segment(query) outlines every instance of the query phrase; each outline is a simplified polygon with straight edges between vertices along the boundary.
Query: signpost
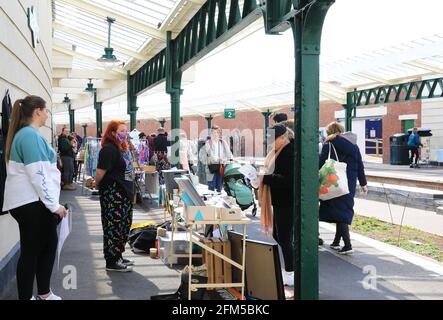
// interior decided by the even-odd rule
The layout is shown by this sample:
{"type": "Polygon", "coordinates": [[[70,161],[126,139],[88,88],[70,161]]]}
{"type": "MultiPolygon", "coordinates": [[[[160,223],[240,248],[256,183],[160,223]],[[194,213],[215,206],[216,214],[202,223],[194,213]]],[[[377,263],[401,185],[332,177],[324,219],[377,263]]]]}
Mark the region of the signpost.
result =
{"type": "Polygon", "coordinates": [[[235,119],[235,109],[225,109],[224,112],[224,118],[227,119],[235,119]]]}

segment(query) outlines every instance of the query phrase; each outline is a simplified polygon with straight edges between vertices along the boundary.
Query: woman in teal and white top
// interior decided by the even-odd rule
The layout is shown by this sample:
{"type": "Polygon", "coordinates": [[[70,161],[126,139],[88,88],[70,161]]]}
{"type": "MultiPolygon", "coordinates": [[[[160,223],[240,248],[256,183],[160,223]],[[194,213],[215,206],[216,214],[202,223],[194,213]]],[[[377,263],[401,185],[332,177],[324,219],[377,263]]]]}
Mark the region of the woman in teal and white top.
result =
{"type": "Polygon", "coordinates": [[[46,103],[42,98],[35,96],[27,96],[26,98],[17,100],[13,107],[6,145],[7,177],[5,187],[3,211],[9,211],[19,225],[21,252],[17,267],[17,282],[19,299],[54,300],[61,300],[61,298],[53,294],[50,289],[50,281],[58,242],[56,227],[61,218],[65,217],[67,213],[65,208],[59,204],[60,188],[60,174],[56,164],[56,154],[54,150],[40,133],[38,129],[44,125],[48,118],[46,103]],[[35,277],[37,279],[38,295],[33,298],[33,286],[35,277]]]}

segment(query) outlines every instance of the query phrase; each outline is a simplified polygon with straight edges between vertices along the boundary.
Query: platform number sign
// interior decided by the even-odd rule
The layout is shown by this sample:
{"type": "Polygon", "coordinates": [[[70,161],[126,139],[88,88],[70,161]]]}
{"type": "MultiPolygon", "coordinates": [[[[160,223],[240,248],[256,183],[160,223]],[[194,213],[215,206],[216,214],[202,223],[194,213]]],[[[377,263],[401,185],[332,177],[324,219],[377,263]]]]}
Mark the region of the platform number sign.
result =
{"type": "Polygon", "coordinates": [[[32,6],[27,10],[28,12],[28,25],[31,31],[32,39],[32,44],[35,49],[36,45],[36,44],[40,42],[39,35],[39,31],[38,18],[37,9],[33,6],[32,6]]]}
{"type": "Polygon", "coordinates": [[[224,112],[224,118],[227,119],[235,119],[235,109],[225,109],[224,112]]]}

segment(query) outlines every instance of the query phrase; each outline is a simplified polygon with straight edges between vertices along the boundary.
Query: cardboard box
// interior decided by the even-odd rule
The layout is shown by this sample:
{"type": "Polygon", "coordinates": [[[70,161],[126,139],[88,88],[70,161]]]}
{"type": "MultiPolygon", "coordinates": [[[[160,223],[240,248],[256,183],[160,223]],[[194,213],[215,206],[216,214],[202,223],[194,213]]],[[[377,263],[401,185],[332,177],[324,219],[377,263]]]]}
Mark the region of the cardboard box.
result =
{"type": "Polygon", "coordinates": [[[147,165],[149,166],[144,166],[142,167],[142,171],[147,172],[156,172],[156,166],[155,166],[147,165]]]}
{"type": "Polygon", "coordinates": [[[217,220],[218,216],[218,208],[213,206],[185,206],[183,212],[183,217],[185,220],[190,222],[199,221],[206,220],[204,221],[213,220],[217,220]]]}
{"type": "Polygon", "coordinates": [[[240,220],[244,217],[240,208],[219,208],[219,214],[220,220],[227,220],[229,221],[240,220]]]}
{"type": "Polygon", "coordinates": [[[162,261],[166,264],[176,264],[178,260],[176,257],[171,256],[171,254],[189,254],[189,236],[187,232],[178,232],[180,231],[174,233],[174,244],[171,252],[172,235],[172,231],[167,231],[165,237],[157,236],[159,248],[159,255],[162,261]]]}

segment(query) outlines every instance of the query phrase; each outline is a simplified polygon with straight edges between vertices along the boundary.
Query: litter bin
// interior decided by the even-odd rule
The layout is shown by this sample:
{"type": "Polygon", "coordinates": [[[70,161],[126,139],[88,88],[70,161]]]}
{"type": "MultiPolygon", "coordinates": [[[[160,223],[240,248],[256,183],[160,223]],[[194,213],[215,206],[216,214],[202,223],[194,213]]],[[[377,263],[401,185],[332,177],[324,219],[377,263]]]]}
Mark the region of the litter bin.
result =
{"type": "Polygon", "coordinates": [[[408,142],[409,134],[399,133],[390,137],[390,165],[409,165],[409,151],[407,143],[408,142]]]}

